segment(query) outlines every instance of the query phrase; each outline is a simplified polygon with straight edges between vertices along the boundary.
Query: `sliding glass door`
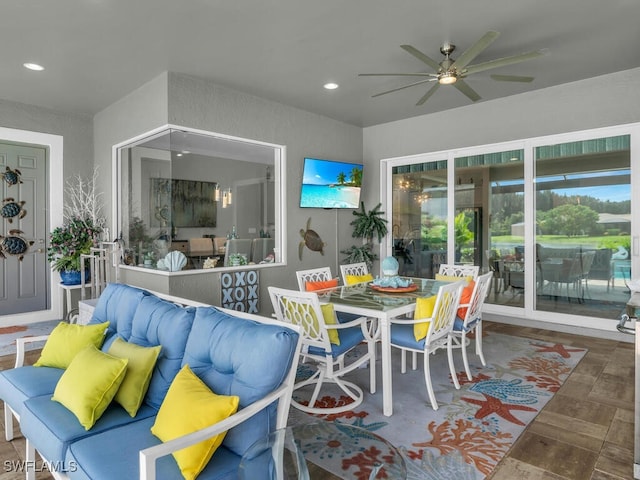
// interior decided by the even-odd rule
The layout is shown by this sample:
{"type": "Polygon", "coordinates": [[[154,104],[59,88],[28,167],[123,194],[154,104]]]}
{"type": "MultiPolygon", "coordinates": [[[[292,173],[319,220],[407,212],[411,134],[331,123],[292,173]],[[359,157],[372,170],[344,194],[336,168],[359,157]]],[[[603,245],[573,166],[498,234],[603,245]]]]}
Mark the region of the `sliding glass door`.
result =
{"type": "Polygon", "coordinates": [[[535,309],[544,311],[576,314],[614,319],[619,317],[629,297],[626,283],[631,277],[631,187],[630,135],[617,136],[540,146],[535,149],[536,294],[535,309]]]}
{"type": "Polygon", "coordinates": [[[507,142],[382,161],[382,191],[387,192],[386,209],[392,213],[392,241],[384,255],[393,255],[400,261],[400,274],[432,279],[443,262],[478,265],[481,272],[493,272],[493,283],[485,305],[486,310],[500,314],[601,328],[611,328],[611,323],[602,320],[618,320],[629,298],[627,283],[640,268],[640,227],[636,205],[640,204],[640,175],[635,165],[640,165],[640,150],[631,146],[640,143],[640,124],[507,142]]]}

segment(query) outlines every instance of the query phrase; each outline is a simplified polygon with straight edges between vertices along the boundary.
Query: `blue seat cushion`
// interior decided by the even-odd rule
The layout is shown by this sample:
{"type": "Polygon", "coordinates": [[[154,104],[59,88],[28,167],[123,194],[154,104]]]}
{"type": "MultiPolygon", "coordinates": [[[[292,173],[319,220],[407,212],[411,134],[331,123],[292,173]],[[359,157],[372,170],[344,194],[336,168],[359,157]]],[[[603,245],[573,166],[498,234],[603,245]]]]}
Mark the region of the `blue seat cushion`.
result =
{"type": "Polygon", "coordinates": [[[130,336],[122,339],[146,347],[161,345],[161,348],[144,401],[155,409],[159,409],[171,383],[181,367],[188,336],[192,325],[195,312],[195,308],[191,307],[185,308],[151,295],[141,299],[133,317],[130,336]]]}
{"type": "Polygon", "coordinates": [[[144,404],[138,411],[134,419],[119,405],[113,402],[89,431],[82,426],[75,415],[60,403],[51,400],[51,394],[38,397],[32,398],[25,401],[20,421],[20,427],[25,437],[30,439],[35,448],[49,461],[62,463],[65,458],[67,448],[71,442],[107,430],[130,423],[137,420],[155,416],[158,411],[144,404]]]}
{"type": "Polygon", "coordinates": [[[131,327],[135,312],[142,298],[150,294],[144,290],[124,284],[110,283],[101,294],[96,305],[92,318],[89,323],[102,323],[107,321],[111,322],[105,334],[105,341],[103,346],[103,350],[107,350],[113,341],[114,335],[118,334],[123,338],[128,339],[131,333],[131,327]]]}
{"type": "MultiPolygon", "coordinates": [[[[90,480],[139,479],[139,451],[162,443],[149,431],[156,418],[148,418],[136,422],[76,441],[68,448],[65,464],[69,466],[69,477],[73,480],[90,480]]],[[[198,480],[218,480],[237,479],[241,457],[221,446],[216,451],[207,466],[198,476],[198,480]]],[[[183,480],[182,475],[172,455],[159,458],[156,464],[156,479],[161,480],[183,480]]]]}
{"type": "Polygon", "coordinates": [[[362,317],[362,315],[360,315],[352,313],[340,312],[336,312],[336,316],[338,321],[338,323],[347,323],[362,317]]]}
{"type": "MultiPolygon", "coordinates": [[[[459,332],[463,332],[461,331],[465,330],[464,324],[464,320],[457,316],[456,317],[454,323],[453,330],[459,332]]],[[[472,330],[476,325],[478,321],[478,319],[476,319],[469,322],[466,328],[466,332],[468,332],[472,330]]]]}
{"type": "Polygon", "coordinates": [[[0,372],[0,398],[5,402],[19,415],[21,415],[24,401],[30,398],[45,395],[52,395],[58,382],[65,370],[49,367],[45,367],[23,366],[18,368],[11,369],[0,372]]]}
{"type": "Polygon", "coordinates": [[[398,346],[420,350],[424,349],[426,337],[416,342],[414,331],[414,324],[392,324],[390,333],[391,343],[398,346]]]}
{"type": "MultiPolygon", "coordinates": [[[[188,364],[194,373],[214,392],[221,395],[238,395],[240,409],[263,397],[280,386],[288,374],[294,357],[299,335],[285,326],[270,325],[232,316],[214,307],[198,307],[188,341],[183,363],[188,364]]],[[[258,439],[264,437],[275,428],[276,405],[272,404],[228,433],[222,444],[240,456],[258,439]]]]}
{"type": "MultiPolygon", "coordinates": [[[[332,356],[335,358],[345,353],[355,346],[362,342],[364,338],[361,327],[355,327],[337,330],[339,333],[340,345],[331,344],[332,352],[332,356]]],[[[316,347],[309,347],[308,352],[313,355],[325,356],[325,352],[322,348],[316,347]]]]}

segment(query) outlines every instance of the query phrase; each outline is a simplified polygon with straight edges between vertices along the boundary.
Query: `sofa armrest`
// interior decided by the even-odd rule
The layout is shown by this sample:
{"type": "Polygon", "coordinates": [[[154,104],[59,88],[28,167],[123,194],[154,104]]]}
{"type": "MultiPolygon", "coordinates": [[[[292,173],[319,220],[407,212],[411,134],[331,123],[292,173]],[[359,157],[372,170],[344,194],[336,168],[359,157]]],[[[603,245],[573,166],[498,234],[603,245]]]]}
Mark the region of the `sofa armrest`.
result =
{"type": "Polygon", "coordinates": [[[16,359],[14,367],[16,368],[24,366],[25,346],[27,343],[31,343],[40,341],[44,341],[48,339],[49,335],[42,335],[40,336],[28,337],[18,338],[16,341],[16,359]]]}
{"type": "Polygon", "coordinates": [[[156,478],[156,460],[161,457],[168,455],[176,451],[198,443],[202,441],[227,431],[243,422],[262,410],[275,401],[283,398],[291,393],[290,385],[283,385],[268,395],[247,406],[228,418],[208,427],[161,444],[139,451],[139,462],[140,480],[152,480],[156,478]]]}

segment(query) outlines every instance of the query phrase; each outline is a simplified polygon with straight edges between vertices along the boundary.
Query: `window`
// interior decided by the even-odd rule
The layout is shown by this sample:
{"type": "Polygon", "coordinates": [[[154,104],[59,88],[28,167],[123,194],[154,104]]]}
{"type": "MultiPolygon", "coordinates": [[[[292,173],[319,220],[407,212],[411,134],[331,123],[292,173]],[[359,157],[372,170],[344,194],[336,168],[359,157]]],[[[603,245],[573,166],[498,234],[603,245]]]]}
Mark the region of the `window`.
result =
{"type": "Polygon", "coordinates": [[[116,147],[119,180],[118,205],[119,234],[126,248],[125,264],[163,270],[169,267],[167,254],[177,250],[184,254],[186,263],[179,271],[200,270],[205,268],[257,264],[267,266],[283,262],[281,244],[283,226],[279,210],[284,203],[281,174],[284,160],[284,147],[184,128],[169,126],[116,147]]]}

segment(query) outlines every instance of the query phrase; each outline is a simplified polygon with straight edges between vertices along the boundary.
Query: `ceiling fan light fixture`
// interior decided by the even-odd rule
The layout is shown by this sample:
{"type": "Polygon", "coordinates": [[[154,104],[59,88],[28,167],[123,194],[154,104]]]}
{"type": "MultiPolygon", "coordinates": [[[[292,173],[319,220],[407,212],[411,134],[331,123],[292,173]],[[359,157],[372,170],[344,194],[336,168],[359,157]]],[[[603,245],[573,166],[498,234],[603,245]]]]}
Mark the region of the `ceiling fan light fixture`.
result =
{"type": "Polygon", "coordinates": [[[449,72],[445,72],[445,73],[438,77],[438,82],[442,85],[450,85],[456,83],[457,79],[457,76],[453,73],[449,72]]]}

